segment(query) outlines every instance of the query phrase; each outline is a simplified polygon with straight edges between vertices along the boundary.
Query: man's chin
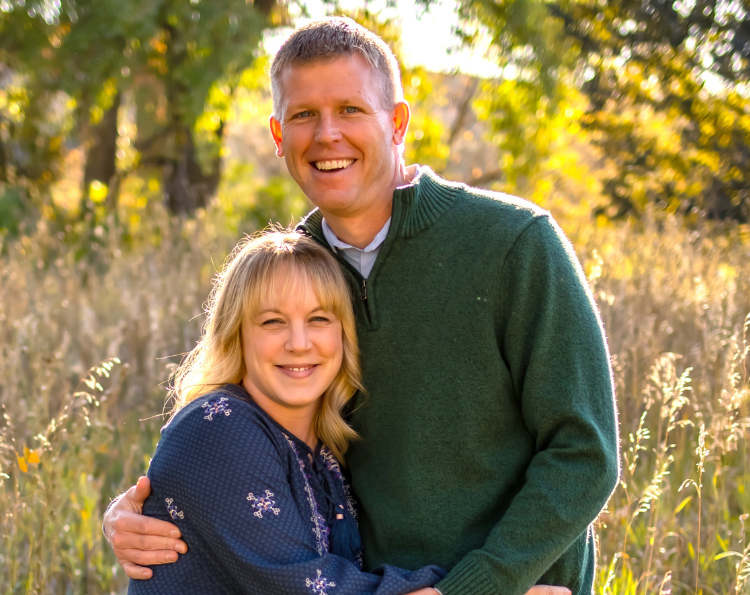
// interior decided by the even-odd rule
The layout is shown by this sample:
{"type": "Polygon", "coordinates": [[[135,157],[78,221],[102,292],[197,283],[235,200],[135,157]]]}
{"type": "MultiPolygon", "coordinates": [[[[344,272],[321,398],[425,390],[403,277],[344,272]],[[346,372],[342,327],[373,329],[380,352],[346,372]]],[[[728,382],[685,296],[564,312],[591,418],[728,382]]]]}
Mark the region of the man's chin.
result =
{"type": "Polygon", "coordinates": [[[351,209],[351,208],[357,200],[358,193],[351,189],[344,190],[333,188],[315,188],[315,191],[307,192],[304,188],[303,190],[310,201],[324,213],[329,213],[334,215],[339,213],[343,214],[351,209]]]}

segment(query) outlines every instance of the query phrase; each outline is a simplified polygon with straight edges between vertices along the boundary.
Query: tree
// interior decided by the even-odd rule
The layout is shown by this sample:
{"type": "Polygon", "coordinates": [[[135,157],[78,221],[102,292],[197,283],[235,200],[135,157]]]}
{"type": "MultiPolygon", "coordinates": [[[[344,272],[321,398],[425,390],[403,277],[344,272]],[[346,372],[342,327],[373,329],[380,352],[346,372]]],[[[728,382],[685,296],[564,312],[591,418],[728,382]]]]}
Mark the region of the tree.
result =
{"type": "Polygon", "coordinates": [[[750,29],[748,0],[596,0],[464,0],[460,4],[461,30],[468,43],[478,34],[488,34],[504,72],[503,80],[490,84],[484,106],[494,131],[500,135],[500,147],[509,157],[504,166],[509,176],[533,175],[535,165],[545,157],[553,131],[551,113],[567,107],[559,101],[573,88],[581,90],[590,100],[581,122],[605,156],[605,168],[612,171],[604,188],[612,203],[605,213],[614,217],[640,212],[651,202],[672,211],[701,212],[716,218],[750,219],[750,62],[750,29]]]}
{"type": "Polygon", "coordinates": [[[712,217],[750,221],[750,61],[750,5],[747,1],[681,0],[671,3],[658,0],[629,0],[588,5],[582,2],[550,5],[551,12],[565,23],[565,34],[578,41],[582,50],[582,87],[592,103],[583,123],[596,134],[606,154],[613,155],[617,173],[608,182],[606,189],[612,199],[614,215],[641,211],[646,204],[655,202],[671,210],[699,209],[712,217]]]}
{"type": "MultiPolygon", "coordinates": [[[[115,197],[121,176],[115,164],[119,106],[126,96],[134,102],[139,129],[136,147],[141,155],[134,167],[158,167],[162,169],[165,201],[173,212],[189,212],[204,205],[217,186],[221,174],[218,153],[204,165],[197,156],[193,127],[203,111],[208,94],[215,85],[236,80],[240,72],[253,63],[263,29],[269,26],[274,1],[215,0],[211,2],[168,0],[96,0],[50,4],[45,1],[27,5],[24,0],[14,0],[0,16],[0,61],[20,79],[25,101],[15,103],[23,114],[23,126],[3,124],[5,142],[16,147],[15,172],[35,182],[54,179],[63,129],[51,136],[42,116],[52,102],[62,91],[74,107],[74,138],[86,147],[85,192],[93,180],[112,187],[109,195],[115,197]],[[34,147],[48,148],[47,155],[41,155],[34,147]],[[24,161],[35,165],[36,169],[23,167],[24,161]]],[[[223,123],[219,121],[213,130],[217,144],[222,140],[223,123]]],[[[5,175],[10,164],[5,150],[5,175]]]]}

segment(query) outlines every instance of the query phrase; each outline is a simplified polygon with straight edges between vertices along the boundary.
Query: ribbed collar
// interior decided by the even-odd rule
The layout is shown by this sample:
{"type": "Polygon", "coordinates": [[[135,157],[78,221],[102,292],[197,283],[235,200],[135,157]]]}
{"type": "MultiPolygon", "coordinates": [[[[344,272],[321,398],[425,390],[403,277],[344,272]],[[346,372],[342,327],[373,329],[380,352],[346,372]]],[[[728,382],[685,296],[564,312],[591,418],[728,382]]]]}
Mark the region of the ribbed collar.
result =
{"type": "MultiPolygon", "coordinates": [[[[463,185],[449,182],[441,178],[426,166],[420,166],[417,175],[410,183],[395,189],[393,196],[392,225],[397,226],[398,236],[405,238],[413,238],[433,225],[445,212],[449,210],[461,193],[463,185]]],[[[301,221],[298,228],[308,233],[324,245],[328,245],[323,233],[322,226],[323,216],[317,207],[301,221]]]]}

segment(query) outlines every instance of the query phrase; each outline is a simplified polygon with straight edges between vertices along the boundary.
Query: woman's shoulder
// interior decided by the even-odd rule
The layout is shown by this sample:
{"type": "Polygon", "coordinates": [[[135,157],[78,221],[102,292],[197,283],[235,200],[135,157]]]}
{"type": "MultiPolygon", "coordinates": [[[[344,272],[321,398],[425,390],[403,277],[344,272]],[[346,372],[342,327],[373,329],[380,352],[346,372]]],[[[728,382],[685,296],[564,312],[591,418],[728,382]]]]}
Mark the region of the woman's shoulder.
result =
{"type": "Polygon", "coordinates": [[[207,437],[224,442],[236,439],[236,434],[241,434],[245,440],[249,438],[270,445],[276,442],[272,428],[256,406],[249,401],[249,396],[242,395],[243,389],[233,385],[227,385],[198,397],[180,409],[162,429],[162,441],[173,435],[191,434],[197,440],[202,440],[207,437]]]}

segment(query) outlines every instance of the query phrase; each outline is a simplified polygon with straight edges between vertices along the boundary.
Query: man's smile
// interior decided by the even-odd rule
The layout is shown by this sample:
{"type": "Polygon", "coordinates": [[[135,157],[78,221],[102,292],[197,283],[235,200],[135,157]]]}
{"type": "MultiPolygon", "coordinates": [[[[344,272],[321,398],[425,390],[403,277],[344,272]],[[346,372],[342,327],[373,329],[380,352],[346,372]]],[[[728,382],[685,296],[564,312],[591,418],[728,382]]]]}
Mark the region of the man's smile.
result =
{"type": "Polygon", "coordinates": [[[350,166],[357,160],[354,159],[341,159],[337,160],[321,160],[310,162],[314,167],[321,171],[334,171],[348,168],[350,166]]]}

